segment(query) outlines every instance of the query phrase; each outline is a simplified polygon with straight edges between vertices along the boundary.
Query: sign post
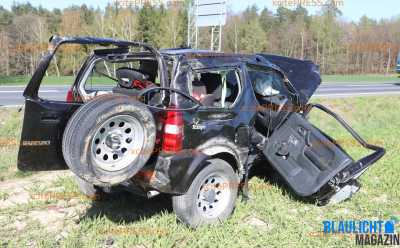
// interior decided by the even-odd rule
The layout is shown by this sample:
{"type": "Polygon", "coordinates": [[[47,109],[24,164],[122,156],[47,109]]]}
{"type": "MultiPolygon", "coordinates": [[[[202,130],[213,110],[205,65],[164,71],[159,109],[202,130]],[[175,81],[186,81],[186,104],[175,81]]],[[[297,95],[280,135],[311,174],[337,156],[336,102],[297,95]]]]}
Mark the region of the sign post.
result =
{"type": "Polygon", "coordinates": [[[211,34],[210,49],[213,50],[221,51],[222,47],[222,35],[223,27],[226,23],[227,13],[226,9],[227,1],[225,0],[192,0],[190,3],[188,13],[188,46],[195,48],[198,48],[198,38],[199,28],[206,27],[211,29],[211,34]]]}

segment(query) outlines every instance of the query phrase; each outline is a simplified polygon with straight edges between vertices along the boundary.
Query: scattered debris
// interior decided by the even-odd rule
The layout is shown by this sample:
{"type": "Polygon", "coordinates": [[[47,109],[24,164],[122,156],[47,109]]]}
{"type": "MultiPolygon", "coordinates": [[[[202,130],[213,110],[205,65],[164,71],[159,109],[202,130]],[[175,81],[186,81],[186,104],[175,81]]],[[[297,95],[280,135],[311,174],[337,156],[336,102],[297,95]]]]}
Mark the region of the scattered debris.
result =
{"type": "Polygon", "coordinates": [[[111,237],[107,237],[107,239],[105,241],[105,246],[103,247],[112,247],[114,243],[114,239],[111,237]]]}
{"type": "Polygon", "coordinates": [[[244,222],[248,225],[258,229],[262,231],[268,231],[272,229],[271,225],[264,221],[258,218],[253,216],[250,216],[246,218],[244,222]]]}
{"type": "Polygon", "coordinates": [[[388,201],[388,197],[387,194],[382,194],[377,197],[372,199],[376,202],[381,203],[386,203],[388,201]]]}

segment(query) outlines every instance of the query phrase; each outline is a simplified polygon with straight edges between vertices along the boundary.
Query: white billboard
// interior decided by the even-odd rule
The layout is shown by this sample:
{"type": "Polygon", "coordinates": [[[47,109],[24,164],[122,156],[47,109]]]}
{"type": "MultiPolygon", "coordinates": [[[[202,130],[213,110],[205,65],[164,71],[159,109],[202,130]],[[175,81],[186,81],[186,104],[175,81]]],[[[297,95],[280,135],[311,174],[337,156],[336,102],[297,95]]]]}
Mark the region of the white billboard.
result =
{"type": "Polygon", "coordinates": [[[195,2],[196,12],[195,14],[197,19],[196,24],[197,27],[207,27],[214,26],[225,25],[226,23],[227,14],[226,1],[222,0],[196,0],[195,2]]]}

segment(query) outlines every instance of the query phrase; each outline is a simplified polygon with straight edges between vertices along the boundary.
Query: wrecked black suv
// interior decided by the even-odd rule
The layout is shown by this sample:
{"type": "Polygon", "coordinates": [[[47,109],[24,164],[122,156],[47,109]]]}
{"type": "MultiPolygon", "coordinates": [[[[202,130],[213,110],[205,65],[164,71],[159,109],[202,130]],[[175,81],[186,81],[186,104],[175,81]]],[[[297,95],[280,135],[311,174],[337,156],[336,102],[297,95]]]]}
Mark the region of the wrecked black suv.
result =
{"type": "Polygon", "coordinates": [[[315,199],[319,203],[339,202],[348,198],[360,188],[356,179],[371,165],[384,155],[385,149],[367,143],[337,115],[322,105],[308,104],[309,99],[318,87],[321,81],[317,66],[310,62],[272,55],[259,54],[253,55],[228,54],[188,49],[175,49],[157,50],[143,43],[90,37],[61,37],[55,36],[50,39],[49,50],[42,59],[24,93],[26,100],[23,128],[18,158],[18,169],[25,171],[33,171],[70,169],[75,175],[82,192],[89,196],[118,187],[149,197],[162,193],[172,194],[173,208],[180,221],[194,227],[203,224],[214,223],[227,218],[233,211],[239,190],[247,196],[247,184],[250,168],[255,164],[259,166],[270,166],[276,170],[294,193],[301,197],[315,199]],[[62,44],[96,45],[96,49],[87,57],[67,95],[66,101],[53,101],[41,99],[38,95],[41,82],[56,51],[62,44]],[[336,119],[362,146],[374,152],[356,162],[334,139],[307,121],[307,116],[315,107],[336,119]],[[94,89],[88,86],[97,78],[93,75],[103,75],[112,85],[94,89]]]}

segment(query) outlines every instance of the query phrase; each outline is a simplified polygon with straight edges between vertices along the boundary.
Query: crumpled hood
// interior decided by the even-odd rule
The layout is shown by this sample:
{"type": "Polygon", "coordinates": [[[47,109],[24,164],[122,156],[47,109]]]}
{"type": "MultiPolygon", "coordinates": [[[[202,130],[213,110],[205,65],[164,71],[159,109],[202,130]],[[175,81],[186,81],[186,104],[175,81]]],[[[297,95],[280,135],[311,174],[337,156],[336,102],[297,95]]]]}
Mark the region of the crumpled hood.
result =
{"type": "Polygon", "coordinates": [[[319,66],[313,63],[312,61],[295,59],[276,55],[262,54],[256,54],[263,57],[273,64],[277,65],[286,75],[296,90],[298,91],[299,95],[300,104],[304,105],[308,102],[310,98],[315,92],[321,83],[321,79],[319,71],[319,66]]]}

